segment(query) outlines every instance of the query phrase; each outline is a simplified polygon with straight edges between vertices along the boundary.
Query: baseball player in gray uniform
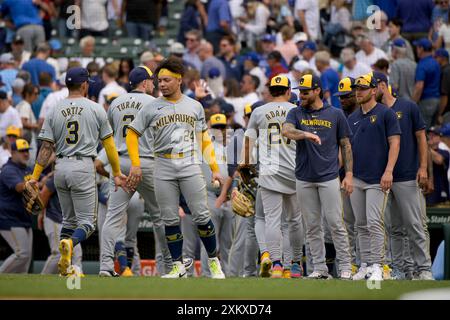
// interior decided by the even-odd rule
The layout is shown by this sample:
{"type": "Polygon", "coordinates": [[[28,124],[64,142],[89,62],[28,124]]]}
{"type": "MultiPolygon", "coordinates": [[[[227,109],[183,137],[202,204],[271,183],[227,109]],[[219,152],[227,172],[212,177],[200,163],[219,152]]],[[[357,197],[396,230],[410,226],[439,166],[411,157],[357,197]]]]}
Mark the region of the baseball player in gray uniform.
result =
{"type": "Polygon", "coordinates": [[[32,178],[28,183],[36,184],[42,171],[47,165],[54,148],[56,148],[55,182],[63,214],[63,218],[59,248],[61,256],[57,266],[62,276],[74,273],[71,268],[73,247],[88,238],[95,229],[98,204],[94,160],[97,154],[97,146],[101,141],[106,150],[113,172],[115,185],[126,188],[126,177],[121,173],[118,154],[114,141],[112,130],[103,107],[85,98],[89,87],[89,74],[86,69],[77,67],[68,70],[66,76],[66,83],[69,90],[69,96],[54,107],[46,118],[38,139],[42,139],[42,145],[37,158],[32,178]]]}
{"type": "MultiPolygon", "coordinates": [[[[154,88],[153,81],[153,73],[146,67],[136,67],[129,73],[130,84],[133,89],[130,93],[122,95],[115,99],[108,110],[108,118],[114,132],[114,140],[119,149],[121,171],[128,174],[131,166],[131,162],[128,156],[125,139],[128,125],[134,120],[141,109],[146,108],[155,98],[150,95],[154,88]]],[[[114,250],[123,217],[126,212],[129,202],[135,192],[125,192],[123,189],[116,192],[111,192],[108,204],[108,209],[103,227],[102,234],[100,276],[117,276],[114,272],[114,250]]],[[[154,157],[153,154],[153,139],[150,130],[146,130],[143,135],[139,140],[140,160],[143,168],[142,179],[136,189],[144,198],[150,214],[159,243],[165,243],[164,227],[161,219],[159,207],[156,200],[153,182],[154,157]]],[[[161,247],[165,256],[171,256],[167,246],[161,247]]],[[[110,181],[111,188],[114,188],[113,180],[110,181]]]]}
{"type": "Polygon", "coordinates": [[[182,62],[175,58],[169,58],[160,63],[156,71],[158,76],[159,86],[163,96],[153,101],[141,109],[137,116],[129,126],[126,141],[132,165],[129,173],[128,186],[133,189],[137,187],[142,177],[141,163],[139,157],[139,139],[150,127],[154,140],[155,166],[155,175],[154,180],[156,197],[165,226],[166,239],[174,262],[172,271],[163,278],[177,278],[186,277],[186,271],[182,259],[183,238],[180,226],[179,207],[179,196],[181,192],[185,198],[190,209],[200,237],[208,254],[208,263],[212,279],[225,279],[217,254],[215,230],[207,204],[206,182],[202,175],[201,168],[196,155],[197,148],[195,144],[195,139],[200,144],[203,157],[211,166],[213,184],[219,184],[222,179],[208,132],[203,108],[200,103],[182,94],[181,87],[184,70],[182,62]]]}
{"type": "Polygon", "coordinates": [[[355,217],[356,228],[360,251],[361,265],[358,271],[354,276],[354,280],[361,280],[367,277],[372,281],[383,281],[383,267],[385,260],[385,237],[384,214],[393,179],[393,172],[397,159],[400,147],[400,136],[401,132],[395,111],[376,101],[377,81],[372,75],[368,74],[355,79],[356,98],[361,107],[352,113],[348,118],[348,122],[353,133],[352,140],[352,147],[354,162],[354,190],[350,197],[351,203],[355,217]]]}
{"type": "MultiPolygon", "coordinates": [[[[229,254],[232,243],[235,215],[231,209],[230,202],[227,201],[219,206],[219,208],[216,207],[216,201],[221,192],[221,188],[216,188],[211,182],[211,171],[209,167],[206,163],[202,163],[202,168],[203,174],[207,183],[208,205],[211,211],[211,217],[216,229],[217,249],[221,259],[222,270],[227,277],[229,276],[229,268],[228,264],[229,258],[229,254]]],[[[227,156],[228,137],[227,136],[227,120],[225,114],[215,114],[210,117],[210,133],[216,155],[217,160],[221,175],[225,177],[228,175],[227,156]]],[[[210,276],[207,260],[207,254],[204,248],[201,248],[202,276],[210,276]]]]}
{"type": "Polygon", "coordinates": [[[427,165],[427,141],[425,131],[426,126],[423,120],[418,106],[413,102],[400,98],[394,98],[389,90],[388,81],[385,75],[378,72],[373,72],[378,84],[378,91],[377,98],[390,108],[395,111],[401,128],[402,136],[400,143],[400,152],[393,173],[393,183],[391,188],[392,198],[391,210],[387,212],[390,217],[391,227],[395,232],[395,236],[391,237],[392,262],[394,268],[403,273],[407,272],[403,255],[404,244],[403,227],[410,241],[412,258],[416,266],[417,275],[414,277],[420,280],[433,280],[431,269],[431,259],[427,241],[426,232],[422,223],[422,218],[424,206],[424,198],[421,189],[426,189],[428,180],[427,165]]]}
{"type": "MultiPolygon", "coordinates": [[[[283,277],[282,252],[282,235],[281,231],[282,215],[286,214],[289,225],[289,237],[293,252],[291,270],[291,277],[301,277],[301,265],[303,241],[303,235],[301,231],[302,218],[296,196],[295,175],[295,152],[296,146],[295,142],[281,136],[281,129],[289,111],[296,106],[288,102],[291,96],[290,81],[286,76],[276,76],[270,81],[269,90],[273,97],[272,101],[254,110],[250,118],[244,148],[245,152],[250,151],[255,140],[259,140],[259,183],[262,202],[265,218],[265,240],[273,264],[271,278],[279,278],[283,277]]],[[[250,158],[246,154],[245,159],[250,158]]]]}
{"type": "Polygon", "coordinates": [[[314,271],[307,277],[313,279],[329,279],[330,277],[325,258],[325,251],[324,236],[322,224],[322,215],[324,215],[330,229],[340,269],[340,279],[351,280],[351,258],[349,247],[348,236],[343,219],[341,189],[345,189],[348,195],[352,192],[352,156],[349,138],[351,133],[348,124],[342,111],[322,102],[323,95],[320,78],[312,75],[304,75],[300,81],[301,107],[291,109],[287,116],[283,129],[283,136],[293,140],[297,140],[296,163],[297,193],[306,228],[306,239],[310,247],[314,271]],[[339,163],[338,158],[340,146],[342,150],[342,155],[346,173],[344,180],[340,184],[339,177],[339,163]]]}

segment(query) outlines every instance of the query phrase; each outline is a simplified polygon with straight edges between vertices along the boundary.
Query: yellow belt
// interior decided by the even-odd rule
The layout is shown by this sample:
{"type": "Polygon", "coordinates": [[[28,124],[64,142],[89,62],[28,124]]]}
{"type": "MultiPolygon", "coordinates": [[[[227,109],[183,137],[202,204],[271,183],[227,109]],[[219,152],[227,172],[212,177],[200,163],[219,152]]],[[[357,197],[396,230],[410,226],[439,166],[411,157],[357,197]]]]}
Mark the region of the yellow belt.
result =
{"type": "Polygon", "coordinates": [[[176,153],[160,154],[162,153],[156,155],[159,157],[162,157],[168,159],[179,159],[194,155],[194,151],[190,151],[192,152],[183,153],[185,152],[176,153]]]}

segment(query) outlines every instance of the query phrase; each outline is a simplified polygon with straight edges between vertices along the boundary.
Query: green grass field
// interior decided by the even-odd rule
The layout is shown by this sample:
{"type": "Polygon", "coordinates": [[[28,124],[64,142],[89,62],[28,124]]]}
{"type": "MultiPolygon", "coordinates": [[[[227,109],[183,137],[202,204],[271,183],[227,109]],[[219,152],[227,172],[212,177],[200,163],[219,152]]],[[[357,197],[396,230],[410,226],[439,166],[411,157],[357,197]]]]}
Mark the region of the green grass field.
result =
{"type": "Polygon", "coordinates": [[[88,276],[81,278],[80,289],[68,290],[66,278],[55,276],[27,275],[0,275],[0,299],[183,299],[280,299],[396,299],[404,293],[435,288],[450,288],[450,281],[385,281],[381,283],[381,289],[369,290],[365,281],[315,280],[273,279],[249,278],[232,278],[224,280],[214,280],[203,278],[173,279],[163,279],[156,277],[117,278],[100,278],[96,276],[88,276]]]}

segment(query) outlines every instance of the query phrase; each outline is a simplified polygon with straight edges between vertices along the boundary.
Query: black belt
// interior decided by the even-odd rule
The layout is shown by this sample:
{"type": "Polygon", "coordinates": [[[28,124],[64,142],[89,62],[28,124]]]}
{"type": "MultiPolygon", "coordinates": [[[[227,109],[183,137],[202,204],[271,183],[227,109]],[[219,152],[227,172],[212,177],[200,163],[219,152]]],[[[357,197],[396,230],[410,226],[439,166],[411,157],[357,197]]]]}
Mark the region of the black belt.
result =
{"type": "Polygon", "coordinates": [[[95,157],[93,156],[86,156],[76,155],[70,156],[58,155],[57,158],[62,159],[64,158],[74,160],[83,160],[85,158],[90,158],[93,162],[95,159],[95,157]]]}

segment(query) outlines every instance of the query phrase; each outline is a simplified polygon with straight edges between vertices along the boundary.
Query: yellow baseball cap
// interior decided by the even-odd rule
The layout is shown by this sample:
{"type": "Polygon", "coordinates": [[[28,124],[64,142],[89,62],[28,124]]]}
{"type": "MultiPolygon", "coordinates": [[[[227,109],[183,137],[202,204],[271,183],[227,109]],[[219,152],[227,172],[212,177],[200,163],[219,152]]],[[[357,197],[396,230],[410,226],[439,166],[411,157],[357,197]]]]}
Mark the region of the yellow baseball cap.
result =
{"type": "Polygon", "coordinates": [[[245,105],[244,110],[244,114],[245,116],[249,116],[252,112],[253,111],[252,109],[252,105],[253,104],[249,103],[245,105]]]}
{"type": "Polygon", "coordinates": [[[295,88],[297,89],[304,90],[310,90],[320,88],[322,86],[320,78],[314,75],[308,74],[306,74],[300,79],[299,86],[295,88]]]}
{"type": "Polygon", "coordinates": [[[287,77],[287,76],[282,75],[278,75],[278,76],[273,77],[270,82],[270,87],[274,87],[277,86],[290,88],[290,81],[287,77]]]}
{"type": "Polygon", "coordinates": [[[215,126],[222,125],[226,126],[227,124],[227,120],[225,115],[223,114],[215,114],[211,116],[210,121],[211,127],[215,126]]]}
{"type": "Polygon", "coordinates": [[[355,79],[350,77],[344,77],[339,83],[338,88],[338,92],[335,93],[334,96],[343,96],[352,93],[352,86],[354,85],[355,81],[355,79]]]}
{"type": "Polygon", "coordinates": [[[15,126],[12,125],[10,126],[6,129],[6,134],[7,136],[11,135],[13,136],[20,137],[21,135],[21,129],[15,126]]]}
{"type": "Polygon", "coordinates": [[[16,151],[27,151],[31,148],[30,147],[27,141],[23,139],[17,139],[11,146],[11,150],[16,151]]]}

